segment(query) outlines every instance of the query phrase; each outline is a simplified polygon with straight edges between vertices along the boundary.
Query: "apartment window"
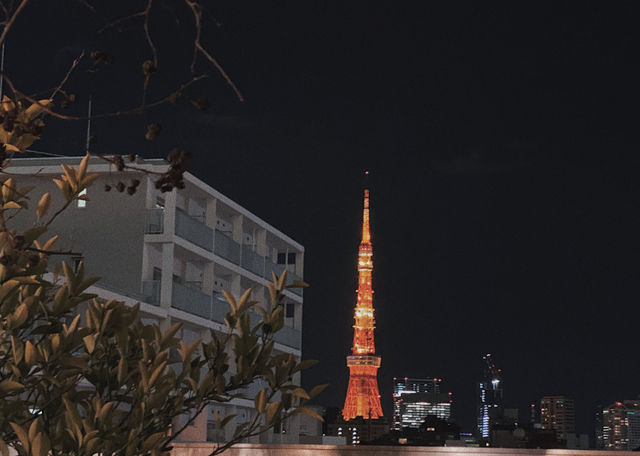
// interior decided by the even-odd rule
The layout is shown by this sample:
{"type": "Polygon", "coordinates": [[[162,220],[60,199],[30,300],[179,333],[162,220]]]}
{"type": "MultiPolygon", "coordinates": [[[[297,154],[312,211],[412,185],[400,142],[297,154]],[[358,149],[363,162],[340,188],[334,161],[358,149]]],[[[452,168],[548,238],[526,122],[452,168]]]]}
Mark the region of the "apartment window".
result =
{"type": "Polygon", "coordinates": [[[294,318],[295,310],[295,304],[293,303],[287,303],[285,309],[285,314],[286,318],[294,318]]]}
{"type": "Polygon", "coordinates": [[[286,253],[278,253],[277,258],[277,263],[280,264],[290,264],[295,265],[296,263],[296,253],[294,252],[290,252],[286,253]]]}
{"type": "Polygon", "coordinates": [[[75,256],[77,257],[72,257],[73,269],[76,273],[78,271],[79,267],[83,260],[83,257],[81,256],[75,256]]]}
{"type": "Polygon", "coordinates": [[[85,208],[87,204],[87,201],[84,199],[80,199],[82,198],[86,198],[87,193],[87,189],[83,189],[78,195],[79,199],[77,199],[77,207],[80,208],[85,208]]]}

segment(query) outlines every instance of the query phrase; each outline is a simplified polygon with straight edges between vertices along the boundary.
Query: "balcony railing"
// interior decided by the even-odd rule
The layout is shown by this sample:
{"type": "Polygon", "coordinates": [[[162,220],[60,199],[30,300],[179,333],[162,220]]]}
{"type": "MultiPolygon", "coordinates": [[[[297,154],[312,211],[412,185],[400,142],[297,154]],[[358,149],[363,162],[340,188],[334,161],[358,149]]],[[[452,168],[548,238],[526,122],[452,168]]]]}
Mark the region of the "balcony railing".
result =
{"type": "MultiPolygon", "coordinates": [[[[173,281],[173,290],[171,307],[213,321],[224,324],[225,315],[230,311],[230,307],[221,293],[215,292],[211,296],[206,294],[202,291],[173,281]]],[[[287,326],[285,326],[275,334],[274,339],[277,342],[290,347],[299,349],[301,346],[301,331],[287,326]]],[[[249,311],[250,322],[252,327],[256,326],[259,322],[261,317],[258,313],[249,311]]]]}
{"type": "Polygon", "coordinates": [[[287,346],[300,349],[301,345],[301,331],[291,327],[285,326],[274,335],[274,340],[277,342],[287,346]]]}
{"type": "Polygon", "coordinates": [[[240,264],[240,255],[241,249],[239,244],[235,242],[232,238],[220,231],[216,230],[215,234],[215,238],[214,253],[221,257],[226,259],[231,262],[238,265],[240,264]]]}
{"type": "Polygon", "coordinates": [[[242,246],[242,267],[248,270],[261,277],[264,277],[265,269],[265,257],[262,256],[252,251],[249,246],[242,246]]]}
{"type": "Polygon", "coordinates": [[[158,306],[160,303],[160,280],[148,280],[142,282],[142,295],[144,301],[151,304],[158,306]]]}
{"type": "Polygon", "coordinates": [[[153,208],[151,209],[147,209],[146,215],[145,234],[160,234],[164,232],[164,210],[161,208],[153,208]]]}
{"type": "Polygon", "coordinates": [[[200,221],[190,216],[180,209],[176,209],[175,230],[175,234],[208,251],[213,251],[213,230],[200,221]]]}
{"type": "MultiPolygon", "coordinates": [[[[287,275],[287,284],[291,284],[296,281],[302,281],[302,278],[298,276],[294,273],[288,270],[287,275]]],[[[299,296],[303,296],[303,288],[293,288],[288,290],[291,291],[291,292],[299,296]]]]}
{"type": "Polygon", "coordinates": [[[173,282],[172,293],[172,299],[171,306],[179,310],[207,319],[211,318],[212,301],[210,296],[201,291],[191,287],[183,285],[177,282],[173,282]]]}

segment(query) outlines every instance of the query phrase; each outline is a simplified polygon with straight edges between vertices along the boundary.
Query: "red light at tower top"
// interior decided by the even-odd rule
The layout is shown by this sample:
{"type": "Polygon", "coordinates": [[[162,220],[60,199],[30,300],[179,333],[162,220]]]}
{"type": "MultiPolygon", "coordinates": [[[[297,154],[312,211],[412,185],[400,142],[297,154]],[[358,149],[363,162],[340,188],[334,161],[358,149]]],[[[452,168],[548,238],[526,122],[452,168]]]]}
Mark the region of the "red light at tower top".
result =
{"type": "MultiPolygon", "coordinates": [[[[352,355],[347,357],[347,363],[350,373],[348,388],[343,411],[343,417],[346,421],[359,417],[376,419],[383,416],[377,380],[377,371],[381,363],[381,357],[375,354],[374,332],[375,324],[373,304],[372,273],[373,268],[369,213],[369,189],[364,189],[364,195],[362,237],[358,257],[358,267],[359,277],[356,306],[354,314],[354,335],[352,349],[352,355]]],[[[370,174],[366,170],[365,175],[370,174]]]]}

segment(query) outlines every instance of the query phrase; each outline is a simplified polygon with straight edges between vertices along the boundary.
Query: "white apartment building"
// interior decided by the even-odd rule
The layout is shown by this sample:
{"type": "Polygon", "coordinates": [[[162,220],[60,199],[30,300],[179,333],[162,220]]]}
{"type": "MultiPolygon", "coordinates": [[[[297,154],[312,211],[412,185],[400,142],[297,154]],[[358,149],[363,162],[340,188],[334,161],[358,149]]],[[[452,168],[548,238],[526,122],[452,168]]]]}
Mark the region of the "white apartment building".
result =
{"type": "MultiPolygon", "coordinates": [[[[189,173],[184,175],[185,189],[164,193],[157,190],[148,174],[133,171],[117,172],[112,165],[98,158],[90,160],[89,171],[101,175],[88,191],[88,201],[76,201],[52,224],[51,233],[61,235],[56,244],[57,249],[81,252],[81,256],[70,258],[71,262],[84,261],[88,277],[99,276],[102,280],[91,290],[104,298],[120,300],[132,305],[140,301],[144,322],[157,324],[164,330],[177,321],[184,323],[179,336],[188,344],[199,338],[208,339],[210,330],[225,331],[224,317],[230,308],[220,293],[224,289],[237,296],[250,287],[253,299],[268,307],[268,292],[265,287],[270,280],[272,271],[278,274],[287,269],[288,281],[301,280],[303,273],[304,250],[303,246],[189,173]],[[128,185],[133,178],[141,181],[134,196],[118,192],[114,186],[121,180],[128,185]],[[105,192],[106,184],[113,188],[105,192]]],[[[64,204],[51,178],[61,175],[61,163],[77,167],[82,157],[17,158],[11,161],[10,172],[22,175],[17,178],[20,187],[37,184],[37,199],[46,189],[52,193],[51,213],[64,204]]],[[[253,411],[253,400],[236,399],[230,404],[212,407],[181,435],[183,441],[217,441],[225,438],[212,428],[214,411],[222,415],[237,414],[236,421],[240,422],[250,418],[253,411]]],[[[275,336],[275,351],[293,353],[300,359],[303,297],[301,289],[285,290],[285,328],[275,336]]],[[[299,423],[297,417],[280,430],[252,438],[251,443],[268,442],[298,443],[299,423]]],[[[149,172],[161,172],[167,169],[166,161],[137,159],[133,165],[149,172]]],[[[18,217],[17,223],[26,226],[33,224],[34,211],[28,211],[18,217]]],[[[258,313],[252,315],[253,325],[259,321],[258,313]]],[[[261,389],[257,386],[250,396],[261,389]]]]}

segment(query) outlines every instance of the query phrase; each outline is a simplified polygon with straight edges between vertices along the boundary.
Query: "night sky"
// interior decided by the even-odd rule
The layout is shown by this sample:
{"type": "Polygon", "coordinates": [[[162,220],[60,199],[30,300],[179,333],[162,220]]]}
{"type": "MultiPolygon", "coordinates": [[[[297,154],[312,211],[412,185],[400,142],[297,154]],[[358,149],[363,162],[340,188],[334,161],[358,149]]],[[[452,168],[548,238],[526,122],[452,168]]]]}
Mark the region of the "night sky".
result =
{"type": "MultiPolygon", "coordinates": [[[[242,104],[217,74],[191,89],[181,103],[138,116],[94,121],[92,151],[159,157],[176,145],[190,152],[191,172],[305,246],[305,279],[312,286],[305,292],[303,354],[321,363],[304,374],[305,386],[330,382],[318,403],[342,407],[348,376],[345,359],[351,347],[364,170],[370,169],[377,349],[382,358],[379,380],[386,415],[390,417],[393,376],[442,377],[444,390],[454,393],[454,416],[468,432],[475,426],[475,384],[479,379],[482,354],[491,353],[504,373],[505,405],[521,408],[521,421],[528,421],[528,405],[545,394],[563,394],[575,398],[578,432],[592,432],[595,406],[640,395],[638,352],[640,248],[640,164],[638,126],[640,63],[638,56],[640,3],[628,2],[337,2],[224,2],[207,10],[204,40],[247,98],[242,104]],[[145,124],[154,120],[163,127],[155,142],[144,141],[145,124]],[[202,114],[189,103],[189,98],[207,98],[210,108],[202,114]]],[[[119,30],[96,39],[89,31],[105,22],[77,1],[49,2],[38,0],[27,9],[7,42],[6,72],[29,93],[54,87],[81,49],[102,49],[117,55],[115,64],[90,73],[85,65],[69,80],[79,99],[69,112],[85,111],[88,92],[94,93],[94,113],[139,103],[142,61],[150,57],[138,23],[125,23],[119,30]]],[[[179,2],[161,2],[151,27],[160,49],[160,67],[150,95],[163,94],[189,76],[191,25],[179,2]]],[[[52,121],[34,150],[75,155],[83,153],[85,123],[52,121]]],[[[134,2],[121,2],[130,13],[137,10],[134,2]]]]}

